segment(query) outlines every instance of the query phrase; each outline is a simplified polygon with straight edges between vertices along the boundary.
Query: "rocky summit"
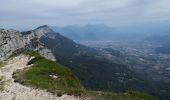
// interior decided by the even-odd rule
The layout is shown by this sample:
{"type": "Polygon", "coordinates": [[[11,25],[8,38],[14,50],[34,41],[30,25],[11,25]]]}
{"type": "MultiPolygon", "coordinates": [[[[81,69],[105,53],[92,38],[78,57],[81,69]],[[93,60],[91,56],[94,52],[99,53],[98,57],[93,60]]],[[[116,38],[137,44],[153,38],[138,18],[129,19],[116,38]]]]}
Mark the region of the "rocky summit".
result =
{"type": "Polygon", "coordinates": [[[45,25],[45,26],[38,27],[38,28],[32,31],[25,32],[21,32],[14,30],[9,29],[9,30],[4,29],[0,29],[0,60],[6,59],[6,58],[10,57],[13,53],[18,52],[25,50],[32,50],[37,51],[42,55],[45,57],[54,61],[55,59],[53,55],[49,49],[44,46],[44,44],[39,41],[40,37],[46,35],[46,33],[48,33],[52,31],[49,27],[45,25]]]}

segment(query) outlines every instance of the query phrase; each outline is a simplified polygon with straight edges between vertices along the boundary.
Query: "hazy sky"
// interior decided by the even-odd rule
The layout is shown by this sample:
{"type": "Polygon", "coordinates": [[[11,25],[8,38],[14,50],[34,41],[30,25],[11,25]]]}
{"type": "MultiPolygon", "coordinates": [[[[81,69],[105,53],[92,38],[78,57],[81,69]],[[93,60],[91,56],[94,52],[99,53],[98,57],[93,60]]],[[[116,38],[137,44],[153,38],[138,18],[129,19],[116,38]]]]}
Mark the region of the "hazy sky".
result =
{"type": "Polygon", "coordinates": [[[115,26],[144,22],[154,22],[161,21],[170,20],[170,0],[0,0],[0,27],[15,28],[30,28],[45,24],[56,26],[70,25],[79,24],[77,25],[92,24],[103,23],[111,26],[115,26]]]}

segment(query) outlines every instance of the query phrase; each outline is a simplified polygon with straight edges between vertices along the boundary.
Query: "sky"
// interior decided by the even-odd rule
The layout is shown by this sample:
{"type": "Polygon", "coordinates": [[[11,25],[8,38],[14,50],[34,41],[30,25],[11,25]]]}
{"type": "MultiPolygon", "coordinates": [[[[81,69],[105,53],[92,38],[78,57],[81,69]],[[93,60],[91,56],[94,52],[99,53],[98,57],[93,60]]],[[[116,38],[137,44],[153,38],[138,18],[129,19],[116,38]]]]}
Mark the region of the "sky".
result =
{"type": "Polygon", "coordinates": [[[170,20],[170,0],[0,0],[0,27],[5,28],[12,28],[16,29],[27,28],[33,28],[42,25],[60,26],[73,25],[98,24],[105,24],[111,26],[118,26],[129,25],[135,23],[161,22],[162,21],[170,20]]]}

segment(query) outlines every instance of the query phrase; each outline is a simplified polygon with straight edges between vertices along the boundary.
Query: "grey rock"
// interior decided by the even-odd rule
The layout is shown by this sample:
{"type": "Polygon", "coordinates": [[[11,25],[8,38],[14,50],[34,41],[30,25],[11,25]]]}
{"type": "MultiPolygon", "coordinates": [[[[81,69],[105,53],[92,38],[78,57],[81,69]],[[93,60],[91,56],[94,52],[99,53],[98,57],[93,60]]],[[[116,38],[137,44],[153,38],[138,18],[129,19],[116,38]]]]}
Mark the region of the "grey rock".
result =
{"type": "Polygon", "coordinates": [[[26,32],[28,33],[21,32],[14,30],[12,30],[0,29],[0,60],[2,60],[6,59],[12,55],[13,53],[17,51],[28,50],[38,51],[40,54],[48,59],[55,61],[56,60],[54,56],[51,51],[51,50],[48,49],[44,44],[40,42],[40,38],[43,36],[44,36],[48,33],[52,31],[48,26],[43,26],[41,27],[40,27],[32,31],[26,32]]]}

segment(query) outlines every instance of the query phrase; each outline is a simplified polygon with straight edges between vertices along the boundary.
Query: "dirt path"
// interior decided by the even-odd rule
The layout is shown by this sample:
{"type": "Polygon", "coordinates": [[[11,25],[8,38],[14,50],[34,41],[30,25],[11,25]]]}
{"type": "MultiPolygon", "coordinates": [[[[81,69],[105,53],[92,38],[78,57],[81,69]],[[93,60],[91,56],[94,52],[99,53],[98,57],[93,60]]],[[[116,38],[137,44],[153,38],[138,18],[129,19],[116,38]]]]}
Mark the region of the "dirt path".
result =
{"type": "Polygon", "coordinates": [[[13,58],[9,59],[4,67],[0,68],[0,77],[3,77],[3,81],[7,81],[5,82],[5,86],[3,92],[1,89],[0,94],[0,100],[80,100],[80,99],[73,96],[65,95],[58,97],[44,90],[35,89],[28,87],[22,85],[18,83],[15,83],[13,78],[12,77],[13,72],[14,72],[18,69],[22,69],[31,66],[27,66],[27,62],[29,61],[29,57],[25,55],[20,55],[20,56],[13,58]]]}

